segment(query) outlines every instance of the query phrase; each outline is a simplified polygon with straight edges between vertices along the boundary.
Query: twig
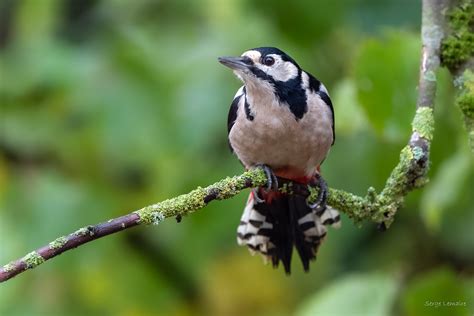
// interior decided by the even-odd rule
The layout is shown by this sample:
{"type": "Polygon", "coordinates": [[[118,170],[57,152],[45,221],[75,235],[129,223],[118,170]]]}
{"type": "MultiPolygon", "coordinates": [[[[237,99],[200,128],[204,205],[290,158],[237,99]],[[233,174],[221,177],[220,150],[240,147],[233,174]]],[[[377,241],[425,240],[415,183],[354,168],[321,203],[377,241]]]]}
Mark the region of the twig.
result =
{"type": "MultiPolygon", "coordinates": [[[[330,188],[328,194],[328,204],[343,212],[356,221],[371,220],[379,224],[381,228],[389,228],[407,193],[425,183],[428,169],[429,147],[434,128],[433,108],[436,89],[436,72],[440,64],[439,53],[441,40],[443,36],[443,18],[442,13],[447,6],[448,0],[423,0],[422,21],[422,55],[420,68],[419,91],[416,113],[412,123],[412,134],[407,146],[402,149],[399,162],[390,175],[381,193],[377,194],[374,188],[370,187],[365,198],[343,191],[330,188]]],[[[225,179],[205,188],[198,188],[186,194],[155,204],[143,208],[130,214],[95,225],[84,227],[71,234],[61,237],[15,261],[0,268],[0,282],[5,281],[25,271],[36,267],[46,261],[66,251],[102,237],[142,224],[159,224],[163,219],[171,217],[181,218],[205,206],[212,201],[230,198],[247,188],[262,186],[267,182],[263,169],[254,169],[237,176],[225,179]]],[[[313,200],[318,194],[317,190],[283,179],[279,179],[279,190],[290,194],[301,194],[313,200]]]]}
{"type": "Polygon", "coordinates": [[[261,169],[255,169],[238,176],[232,178],[228,178],[205,188],[198,188],[186,194],[155,204],[145,207],[139,210],[123,216],[95,225],[86,226],[69,235],[60,237],[51,242],[47,245],[40,248],[15,261],[8,263],[0,269],[0,282],[5,281],[25,271],[36,267],[46,261],[64,252],[89,242],[119,231],[142,224],[159,224],[164,218],[180,216],[184,216],[197,210],[203,207],[213,200],[220,200],[232,197],[237,194],[242,190],[246,188],[262,185],[266,183],[265,175],[261,169]]]}

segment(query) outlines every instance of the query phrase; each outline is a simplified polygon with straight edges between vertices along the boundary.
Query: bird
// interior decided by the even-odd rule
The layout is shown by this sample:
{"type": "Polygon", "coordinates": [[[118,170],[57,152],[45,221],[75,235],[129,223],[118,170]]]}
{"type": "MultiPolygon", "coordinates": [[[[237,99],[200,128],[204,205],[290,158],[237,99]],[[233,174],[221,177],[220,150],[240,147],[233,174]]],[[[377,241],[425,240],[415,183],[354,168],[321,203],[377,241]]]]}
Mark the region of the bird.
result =
{"type": "Polygon", "coordinates": [[[327,88],[315,77],[302,69],[294,59],[280,49],[273,47],[259,47],[245,51],[240,57],[219,57],[218,61],[230,69],[243,83],[233,98],[228,115],[227,126],[229,147],[246,169],[262,167],[268,179],[267,185],[253,189],[249,196],[237,230],[237,241],[239,245],[247,246],[252,254],[258,253],[263,256],[265,263],[270,261],[276,269],[281,261],[286,274],[290,275],[293,247],[298,252],[304,271],[308,272],[310,261],[315,260],[318,249],[326,235],[328,224],[337,228],[340,224],[340,216],[338,212],[326,204],[327,186],[321,175],[320,168],[335,140],[335,122],[333,106],[327,88]],[[312,203],[302,196],[284,193],[278,190],[278,177],[306,185],[316,186],[320,189],[317,201],[312,203]]]}

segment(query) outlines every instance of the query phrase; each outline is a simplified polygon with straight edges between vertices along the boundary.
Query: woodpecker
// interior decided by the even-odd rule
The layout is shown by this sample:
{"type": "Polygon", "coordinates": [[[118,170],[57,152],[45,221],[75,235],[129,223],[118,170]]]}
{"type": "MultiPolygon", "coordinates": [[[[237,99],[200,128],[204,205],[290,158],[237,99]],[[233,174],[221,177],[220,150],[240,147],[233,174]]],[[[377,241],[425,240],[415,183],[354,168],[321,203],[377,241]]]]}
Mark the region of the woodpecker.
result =
{"type": "Polygon", "coordinates": [[[301,260],[305,271],[309,271],[309,262],[315,259],[317,251],[326,234],[326,226],[331,225],[337,227],[341,221],[337,211],[325,204],[327,186],[320,174],[320,167],[335,140],[333,106],[326,87],[317,79],[309,73],[300,68],[294,59],[279,49],[272,47],[261,47],[248,50],[239,57],[218,57],[219,62],[233,70],[234,74],[243,82],[243,86],[238,90],[232,102],[228,116],[228,139],[230,148],[246,169],[263,167],[268,177],[268,185],[251,191],[237,230],[237,240],[239,245],[247,245],[252,254],[258,252],[276,268],[282,262],[286,273],[290,275],[292,253],[295,246],[301,260]],[[278,191],[277,176],[307,185],[318,184],[320,194],[316,203],[311,204],[302,196],[284,194],[278,191]]]}

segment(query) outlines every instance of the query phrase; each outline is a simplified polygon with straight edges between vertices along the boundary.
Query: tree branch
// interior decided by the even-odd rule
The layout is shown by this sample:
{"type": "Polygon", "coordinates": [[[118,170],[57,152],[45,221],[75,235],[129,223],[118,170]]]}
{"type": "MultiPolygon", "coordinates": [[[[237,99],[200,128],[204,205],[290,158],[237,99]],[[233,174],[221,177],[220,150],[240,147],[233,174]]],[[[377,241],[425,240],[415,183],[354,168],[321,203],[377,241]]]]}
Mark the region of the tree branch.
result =
{"type": "Polygon", "coordinates": [[[264,185],[266,181],[265,173],[260,169],[256,169],[243,173],[242,175],[231,178],[227,178],[205,188],[198,188],[186,194],[155,204],[147,206],[139,210],[123,216],[95,225],[86,226],[66,236],[59,237],[47,245],[40,248],[15,261],[10,262],[0,269],[0,282],[5,281],[25,271],[36,267],[46,261],[64,252],[105,236],[142,224],[152,224],[157,225],[164,219],[170,217],[181,217],[189,214],[205,206],[210,202],[214,200],[220,200],[229,198],[237,194],[242,190],[246,188],[264,185]]]}
{"type": "MultiPolygon", "coordinates": [[[[413,189],[421,186],[425,183],[428,169],[429,150],[434,128],[433,108],[436,89],[436,75],[440,62],[439,54],[441,40],[443,36],[443,18],[442,13],[447,6],[447,0],[423,0],[422,21],[422,54],[419,79],[419,94],[416,113],[412,123],[412,134],[407,146],[402,149],[399,162],[390,175],[381,193],[377,194],[374,188],[370,187],[365,198],[340,190],[330,188],[328,194],[328,204],[345,213],[355,221],[370,220],[376,222],[384,229],[389,227],[397,211],[402,205],[405,196],[413,189]]],[[[64,252],[99,238],[142,224],[158,224],[166,218],[173,217],[180,218],[202,208],[212,201],[230,198],[247,188],[262,186],[267,183],[264,171],[258,168],[231,178],[227,178],[205,188],[199,187],[189,193],[145,207],[129,214],[95,225],[84,227],[69,235],[63,236],[15,261],[10,262],[0,269],[0,282],[5,281],[25,271],[36,267],[46,261],[64,252]]],[[[319,192],[315,189],[283,179],[279,179],[279,189],[283,192],[302,195],[313,201],[319,192]]]]}
{"type": "Polygon", "coordinates": [[[474,74],[472,70],[474,67],[474,4],[470,1],[455,1],[457,5],[453,6],[447,14],[448,22],[449,35],[444,38],[442,45],[441,57],[444,66],[448,68],[453,76],[454,80],[454,84],[458,90],[457,96],[455,102],[461,111],[464,117],[465,124],[472,153],[474,154],[474,74]]]}

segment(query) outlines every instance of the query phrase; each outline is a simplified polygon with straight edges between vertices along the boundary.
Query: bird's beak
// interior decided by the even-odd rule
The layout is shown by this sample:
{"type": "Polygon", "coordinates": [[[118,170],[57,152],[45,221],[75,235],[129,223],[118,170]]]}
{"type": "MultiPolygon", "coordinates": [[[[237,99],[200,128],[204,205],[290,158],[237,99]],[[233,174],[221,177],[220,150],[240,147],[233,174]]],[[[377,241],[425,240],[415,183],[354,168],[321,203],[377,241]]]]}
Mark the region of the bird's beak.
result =
{"type": "Polygon", "coordinates": [[[218,60],[220,63],[234,70],[247,70],[250,65],[249,60],[245,58],[241,57],[219,57],[218,60]]]}

